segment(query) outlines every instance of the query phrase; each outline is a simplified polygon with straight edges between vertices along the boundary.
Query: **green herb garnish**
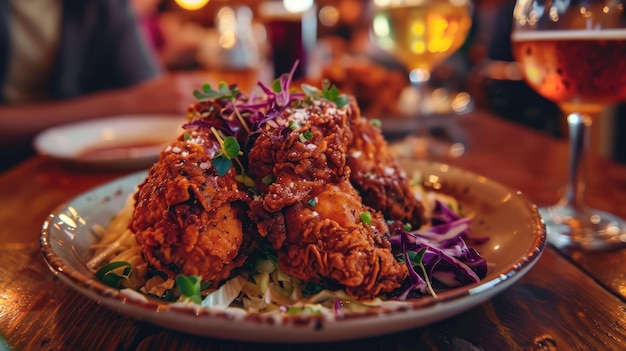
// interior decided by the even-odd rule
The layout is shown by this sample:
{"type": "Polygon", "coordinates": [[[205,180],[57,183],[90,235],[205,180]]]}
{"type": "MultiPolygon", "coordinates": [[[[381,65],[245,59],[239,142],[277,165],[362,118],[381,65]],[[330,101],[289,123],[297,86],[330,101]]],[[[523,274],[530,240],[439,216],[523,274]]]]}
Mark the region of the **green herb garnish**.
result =
{"type": "Polygon", "coordinates": [[[195,303],[200,304],[202,300],[200,293],[202,290],[200,279],[200,277],[194,275],[188,276],[180,274],[176,278],[176,285],[181,295],[185,300],[189,300],[195,303]]]}
{"type": "Polygon", "coordinates": [[[380,128],[382,127],[382,123],[381,120],[377,119],[371,119],[369,123],[375,127],[380,128]]]}
{"type": "Polygon", "coordinates": [[[428,249],[424,249],[418,252],[409,252],[409,258],[413,267],[419,267],[421,270],[429,292],[432,296],[436,298],[437,296],[433,288],[425,267],[423,263],[423,258],[427,250],[428,249]]]}
{"type": "Polygon", "coordinates": [[[220,82],[218,86],[218,90],[213,90],[210,84],[204,84],[202,87],[202,91],[196,90],[195,89],[193,93],[194,97],[200,100],[209,99],[230,99],[235,98],[241,92],[237,86],[230,87],[224,82],[220,82]]]}
{"type": "Polygon", "coordinates": [[[365,211],[360,214],[360,218],[363,223],[367,225],[371,225],[372,223],[372,219],[370,211],[365,211]]]}
{"type": "MultiPolygon", "coordinates": [[[[232,160],[239,162],[237,158],[242,153],[238,142],[236,138],[232,136],[228,136],[224,138],[222,136],[215,128],[211,128],[214,135],[220,144],[221,148],[216,153],[212,159],[212,164],[216,169],[219,177],[225,175],[230,169],[232,164],[232,160]]],[[[242,175],[244,169],[243,165],[239,163],[240,167],[242,170],[242,175]]]]}
{"type": "Polygon", "coordinates": [[[245,171],[242,171],[240,174],[235,176],[235,180],[241,183],[245,186],[249,188],[255,187],[256,184],[254,180],[245,173],[245,171]]]}
{"type": "Polygon", "coordinates": [[[298,129],[299,127],[298,123],[292,120],[291,119],[288,123],[288,125],[289,129],[293,131],[294,130],[298,129]]]}
{"type": "Polygon", "coordinates": [[[301,87],[306,96],[312,99],[317,100],[323,98],[330,101],[335,103],[337,107],[342,108],[350,103],[350,99],[345,94],[341,94],[339,90],[336,86],[331,84],[329,80],[324,79],[321,90],[318,88],[304,83],[301,87]]]}
{"type": "Polygon", "coordinates": [[[301,142],[305,142],[309,140],[313,139],[313,134],[311,130],[306,130],[299,135],[299,139],[301,142]]]}
{"type": "Polygon", "coordinates": [[[96,273],[96,277],[103,283],[109,286],[116,288],[123,288],[123,281],[128,280],[132,272],[132,267],[130,263],[125,261],[116,261],[105,265],[99,269],[96,273]],[[118,272],[121,267],[124,267],[121,273],[117,273],[116,269],[118,272]]]}
{"type": "Polygon", "coordinates": [[[261,180],[263,183],[264,184],[269,186],[271,184],[275,181],[274,177],[271,175],[270,175],[263,177],[261,180]]]}

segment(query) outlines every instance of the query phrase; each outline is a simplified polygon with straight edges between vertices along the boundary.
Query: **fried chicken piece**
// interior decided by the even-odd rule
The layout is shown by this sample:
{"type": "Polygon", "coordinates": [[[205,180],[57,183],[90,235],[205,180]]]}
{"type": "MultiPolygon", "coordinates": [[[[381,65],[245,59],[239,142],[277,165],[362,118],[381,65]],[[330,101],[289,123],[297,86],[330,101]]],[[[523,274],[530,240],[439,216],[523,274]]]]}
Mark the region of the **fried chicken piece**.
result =
{"type": "Polygon", "coordinates": [[[348,148],[347,157],[347,163],[351,169],[350,179],[363,198],[364,203],[382,212],[385,218],[410,224],[415,228],[419,228],[424,221],[424,206],[415,196],[411,188],[405,171],[400,168],[390,151],[389,146],[380,129],[369,120],[361,115],[357,104],[352,100],[351,107],[354,112],[351,116],[349,123],[354,136],[348,148]]]}
{"type": "Polygon", "coordinates": [[[130,226],[142,248],[144,259],[156,268],[172,277],[180,274],[201,276],[202,280],[217,283],[228,278],[232,270],[242,265],[247,256],[247,251],[252,245],[253,235],[248,231],[253,227],[246,215],[249,196],[234,179],[235,175],[233,167],[226,175],[220,176],[210,162],[221,145],[206,128],[198,128],[182,135],[161,152],[159,160],[150,170],[148,175],[135,194],[136,204],[130,226]]]}
{"type": "Polygon", "coordinates": [[[258,136],[249,153],[249,171],[252,177],[258,180],[274,179],[270,185],[257,181],[257,187],[261,194],[250,202],[250,215],[258,225],[259,233],[266,238],[278,252],[279,267],[286,273],[305,281],[323,284],[331,288],[343,287],[348,294],[357,298],[367,298],[392,291],[400,286],[407,275],[406,266],[398,262],[391,251],[388,228],[381,213],[363,204],[359,195],[350,182],[350,169],[346,164],[346,150],[352,138],[348,122],[350,108],[338,109],[334,103],[322,100],[307,109],[300,109],[287,116],[291,128],[285,136],[285,129],[268,127],[258,136]]]}

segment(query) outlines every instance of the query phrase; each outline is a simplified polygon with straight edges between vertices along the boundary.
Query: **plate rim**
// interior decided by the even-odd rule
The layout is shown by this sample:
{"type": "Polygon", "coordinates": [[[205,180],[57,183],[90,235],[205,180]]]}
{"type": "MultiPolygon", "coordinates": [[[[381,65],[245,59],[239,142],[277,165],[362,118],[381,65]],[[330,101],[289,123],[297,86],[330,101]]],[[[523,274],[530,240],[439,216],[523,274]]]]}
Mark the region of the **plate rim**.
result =
{"type": "Polygon", "coordinates": [[[76,155],[56,151],[47,144],[54,135],[67,135],[76,133],[86,129],[92,129],[95,127],[103,127],[109,124],[113,124],[118,130],[123,129],[123,125],[147,125],[155,123],[171,123],[171,126],[181,130],[184,122],[184,117],[176,114],[125,114],[92,119],[89,119],[66,123],[48,128],[38,133],[33,139],[32,144],[33,148],[38,154],[55,159],[63,161],[67,161],[84,164],[103,164],[127,161],[130,160],[141,160],[147,158],[153,158],[158,156],[158,154],[148,157],[143,156],[139,157],[116,158],[104,159],[92,159],[76,157],[76,155]]]}
{"type": "Polygon", "coordinates": [[[536,206],[521,192],[471,171],[437,162],[428,162],[428,169],[439,169],[444,166],[449,170],[463,173],[474,178],[481,177],[506,190],[514,193],[532,212],[533,240],[525,256],[515,260],[513,264],[497,269],[501,273],[485,280],[465,286],[444,291],[435,298],[427,296],[412,300],[398,309],[382,310],[372,310],[363,314],[351,313],[348,318],[326,319],[321,320],[316,316],[287,318],[281,321],[281,338],[277,338],[267,331],[276,330],[277,321],[270,315],[247,315],[243,318],[244,311],[239,312],[232,308],[210,308],[169,303],[147,298],[139,293],[121,290],[106,286],[93,277],[88,277],[63,260],[54,250],[50,235],[50,227],[56,215],[83,196],[88,196],[96,191],[137,178],[137,183],[147,174],[147,170],[131,173],[95,187],[57,206],[43,223],[40,236],[40,250],[46,264],[51,271],[71,287],[95,301],[127,316],[152,323],[168,329],[199,335],[241,341],[264,342],[322,342],[337,341],[370,337],[427,325],[461,313],[493,297],[509,287],[527,273],[537,262],[546,247],[546,233],[545,226],[536,206]],[[359,334],[345,332],[357,330],[362,323],[371,322],[372,317],[378,318],[382,315],[389,318],[408,319],[406,328],[379,328],[375,333],[359,334]],[[167,320],[168,312],[186,320],[203,321],[194,331],[175,323],[174,325],[164,322],[163,317],[167,320]],[[416,321],[412,312],[422,311],[430,307],[432,311],[455,304],[463,305],[461,307],[437,312],[437,316],[416,321]],[[236,323],[237,330],[246,330],[250,333],[238,332],[237,339],[218,332],[222,328],[228,328],[228,322],[236,323]]]}

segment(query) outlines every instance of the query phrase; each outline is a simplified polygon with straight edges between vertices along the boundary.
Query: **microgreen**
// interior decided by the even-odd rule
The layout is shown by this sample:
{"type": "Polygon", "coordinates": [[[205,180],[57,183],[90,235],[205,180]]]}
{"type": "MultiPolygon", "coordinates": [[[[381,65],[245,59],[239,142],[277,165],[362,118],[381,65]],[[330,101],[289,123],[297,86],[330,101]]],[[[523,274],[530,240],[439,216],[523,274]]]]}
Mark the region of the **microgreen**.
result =
{"type": "Polygon", "coordinates": [[[222,155],[221,155],[214,157],[211,161],[212,165],[214,166],[217,171],[218,176],[222,176],[226,174],[231,167],[232,163],[231,160],[226,157],[222,155]]]}
{"type": "Polygon", "coordinates": [[[229,100],[231,103],[233,111],[242,127],[250,134],[250,131],[245,119],[241,114],[238,107],[238,100],[241,92],[236,84],[230,85],[230,86],[224,82],[220,82],[218,85],[218,90],[213,90],[210,84],[204,84],[202,87],[202,91],[194,90],[193,94],[198,100],[215,99],[229,100]]]}
{"type": "Polygon", "coordinates": [[[100,281],[109,286],[117,288],[123,288],[123,281],[128,279],[132,272],[132,267],[130,263],[125,261],[117,261],[106,264],[102,267],[96,272],[96,276],[100,281]],[[116,270],[118,270],[123,267],[124,267],[121,273],[117,273],[116,270]]]}
{"type": "Polygon", "coordinates": [[[343,107],[349,104],[350,100],[346,95],[340,93],[339,89],[334,85],[332,85],[328,79],[324,79],[321,91],[319,88],[306,84],[302,84],[302,89],[306,95],[308,97],[315,100],[318,100],[322,98],[335,103],[339,108],[343,107]]]}
{"type": "Polygon", "coordinates": [[[432,286],[430,279],[423,261],[424,256],[427,250],[426,248],[417,252],[407,252],[411,263],[413,267],[418,266],[421,270],[429,292],[432,296],[436,298],[437,296],[432,286]]]}
{"type": "MultiPolygon", "coordinates": [[[[237,157],[242,154],[240,145],[236,138],[232,136],[223,137],[216,128],[211,128],[211,130],[218,141],[220,145],[220,150],[218,150],[212,159],[211,162],[217,171],[218,176],[223,176],[228,172],[232,165],[232,161],[233,159],[239,162],[237,157]]],[[[243,175],[244,169],[243,165],[239,163],[243,175]]]]}
{"type": "Polygon", "coordinates": [[[275,79],[272,83],[272,91],[274,91],[276,93],[281,93],[283,89],[283,85],[281,79],[275,79]]]}
{"type": "Polygon", "coordinates": [[[209,99],[230,99],[235,98],[240,92],[239,88],[235,85],[229,86],[224,82],[220,82],[218,85],[218,90],[213,90],[210,84],[204,84],[202,87],[202,91],[194,90],[193,94],[196,98],[200,100],[209,99]]]}

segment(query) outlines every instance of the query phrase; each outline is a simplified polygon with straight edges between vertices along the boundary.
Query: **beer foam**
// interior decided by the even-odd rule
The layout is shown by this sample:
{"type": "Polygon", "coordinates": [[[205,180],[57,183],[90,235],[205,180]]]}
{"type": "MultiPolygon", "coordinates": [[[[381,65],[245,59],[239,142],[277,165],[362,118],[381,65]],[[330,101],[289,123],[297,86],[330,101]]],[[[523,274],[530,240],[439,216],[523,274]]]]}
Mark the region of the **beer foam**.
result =
{"type": "Polygon", "coordinates": [[[564,40],[626,40],[626,28],[622,29],[613,29],[591,30],[586,30],[582,29],[578,30],[547,30],[543,31],[539,30],[531,31],[513,31],[511,38],[512,41],[529,41],[564,40]]]}

